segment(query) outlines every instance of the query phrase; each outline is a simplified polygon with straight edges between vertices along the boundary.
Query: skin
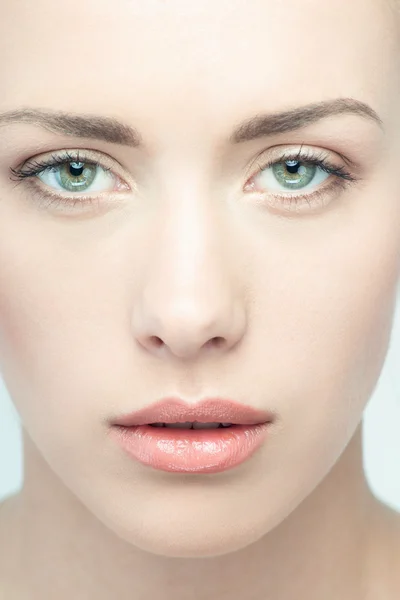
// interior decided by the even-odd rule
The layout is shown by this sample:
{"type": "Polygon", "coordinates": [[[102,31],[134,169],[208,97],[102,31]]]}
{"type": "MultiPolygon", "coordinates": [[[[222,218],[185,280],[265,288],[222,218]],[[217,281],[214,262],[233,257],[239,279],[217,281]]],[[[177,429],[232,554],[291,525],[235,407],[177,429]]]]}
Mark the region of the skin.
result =
{"type": "Polygon", "coordinates": [[[362,416],[386,358],[395,308],[400,266],[400,207],[396,174],[400,156],[399,117],[399,31],[393,5],[377,0],[300,1],[256,0],[184,2],[87,0],[76,10],[66,3],[16,1],[4,3],[0,25],[0,113],[28,107],[114,117],[139,130],[146,146],[142,150],[88,137],[67,136],[23,121],[0,126],[0,360],[2,375],[24,425],[24,489],[4,502],[0,511],[0,583],[7,599],[148,599],[311,600],[396,598],[399,594],[399,515],[375,498],[364,476],[362,454],[362,416]],[[277,414],[268,441],[248,462],[224,474],[183,476],[155,471],[129,459],[109,436],[111,419],[171,394],[190,399],[222,395],[277,414]],[[340,167],[350,160],[357,182],[325,193],[326,206],[289,213],[282,199],[271,206],[271,189],[245,191],[245,184],[270,157],[299,146],[325,154],[340,167]],[[119,176],[126,188],[100,193],[98,208],[43,206],[40,201],[48,185],[38,180],[11,181],[9,168],[65,150],[85,149],[119,176]],[[351,98],[367,104],[378,114],[383,126],[358,114],[337,114],[304,127],[234,145],[228,139],[239,122],[261,113],[270,114],[339,98],[351,98]]]}

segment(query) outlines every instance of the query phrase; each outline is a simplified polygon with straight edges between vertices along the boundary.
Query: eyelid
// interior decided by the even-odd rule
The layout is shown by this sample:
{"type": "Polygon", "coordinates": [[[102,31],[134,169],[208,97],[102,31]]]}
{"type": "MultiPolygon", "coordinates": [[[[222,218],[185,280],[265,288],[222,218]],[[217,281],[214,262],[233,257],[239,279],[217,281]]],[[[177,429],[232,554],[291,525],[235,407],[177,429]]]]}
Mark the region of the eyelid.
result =
{"type": "Polygon", "coordinates": [[[54,156],[62,155],[68,153],[75,155],[75,154],[79,154],[80,157],[84,156],[86,159],[94,161],[105,164],[108,168],[108,166],[115,165],[116,161],[111,156],[104,152],[83,148],[66,147],[64,148],[59,148],[55,150],[51,150],[41,153],[39,153],[22,162],[20,166],[34,160],[39,158],[43,160],[43,161],[54,156]],[[105,160],[102,158],[105,157],[105,160]]]}
{"type": "Polygon", "coordinates": [[[39,168],[40,163],[52,163],[54,158],[55,165],[42,166],[41,173],[66,163],[72,160],[78,160],[89,164],[93,164],[111,173],[117,178],[121,179],[131,190],[135,189],[135,185],[130,177],[122,167],[116,160],[104,152],[97,151],[84,148],[65,148],[39,153],[19,163],[17,167],[10,169],[13,174],[20,171],[24,172],[24,168],[35,166],[39,168]]]}
{"type": "Polygon", "coordinates": [[[107,211],[117,209],[121,206],[119,200],[126,198],[126,194],[136,190],[136,186],[131,183],[131,178],[124,173],[120,174],[121,168],[115,160],[101,152],[97,152],[83,148],[65,149],[66,148],[35,155],[23,161],[16,169],[9,167],[11,174],[10,179],[16,181],[15,187],[22,184],[23,190],[29,192],[29,203],[34,200],[36,207],[40,210],[50,210],[55,207],[58,215],[67,217],[82,215],[100,215],[107,211]],[[110,173],[115,182],[114,184],[118,189],[90,192],[85,192],[78,193],[54,188],[41,180],[40,174],[59,168],[69,162],[84,162],[110,173]]]}
{"type": "MultiPolygon", "coordinates": [[[[330,157],[338,156],[346,164],[354,166],[352,162],[336,152],[332,152],[317,146],[307,145],[303,144],[284,145],[276,146],[271,149],[263,150],[257,154],[245,172],[247,186],[248,180],[259,174],[260,170],[260,162],[265,164],[270,163],[270,166],[275,163],[279,163],[299,155],[307,155],[315,160],[326,161],[335,162],[335,158],[330,157]]],[[[340,160],[336,159],[339,167],[340,160]]]]}
{"type": "Polygon", "coordinates": [[[256,198],[257,203],[277,214],[286,217],[315,214],[315,213],[331,204],[332,200],[351,186],[358,183],[360,179],[353,169],[346,167],[346,161],[340,162],[337,154],[321,148],[300,145],[274,147],[271,157],[271,150],[264,159],[265,151],[258,154],[251,164],[251,168],[256,161],[258,169],[246,179],[243,190],[250,193],[250,197],[256,198]],[[331,176],[311,189],[303,188],[282,190],[270,189],[266,185],[264,190],[256,189],[256,179],[277,164],[282,164],[290,160],[301,163],[316,165],[320,170],[327,172],[331,176]]]}

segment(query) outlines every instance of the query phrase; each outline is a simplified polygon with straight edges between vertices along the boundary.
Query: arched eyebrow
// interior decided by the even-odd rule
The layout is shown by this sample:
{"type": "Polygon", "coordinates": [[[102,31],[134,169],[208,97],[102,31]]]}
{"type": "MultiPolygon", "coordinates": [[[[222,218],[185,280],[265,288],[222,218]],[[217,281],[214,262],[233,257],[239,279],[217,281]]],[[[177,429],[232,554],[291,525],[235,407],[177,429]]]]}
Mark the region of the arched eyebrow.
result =
{"type": "Polygon", "coordinates": [[[55,133],[78,138],[86,138],[95,139],[117,144],[134,147],[139,147],[143,144],[139,132],[130,126],[112,117],[101,116],[97,115],[69,113],[62,111],[51,110],[27,107],[11,111],[0,113],[0,127],[6,125],[17,123],[24,123],[36,125],[55,133]]]}
{"type": "Polygon", "coordinates": [[[373,108],[366,103],[350,98],[340,98],[329,101],[325,101],[295,108],[287,111],[265,115],[258,115],[238,125],[230,138],[231,143],[239,143],[256,139],[260,137],[275,135],[292,131],[303,128],[323,119],[334,116],[344,114],[354,114],[360,117],[371,120],[377,124],[383,130],[383,123],[379,116],[373,108]]]}
{"type": "MultiPolygon", "coordinates": [[[[89,138],[136,148],[140,148],[144,146],[143,138],[138,130],[127,124],[113,117],[85,114],[67,113],[67,112],[26,107],[12,111],[0,113],[0,127],[9,124],[22,122],[40,126],[55,133],[78,138],[89,138]]],[[[383,124],[378,114],[368,105],[363,102],[350,98],[340,98],[332,100],[319,102],[298,107],[282,112],[267,114],[258,114],[238,124],[228,139],[231,144],[237,144],[269,136],[288,132],[303,128],[323,119],[337,115],[346,114],[353,114],[373,121],[383,129],[383,124]]]]}

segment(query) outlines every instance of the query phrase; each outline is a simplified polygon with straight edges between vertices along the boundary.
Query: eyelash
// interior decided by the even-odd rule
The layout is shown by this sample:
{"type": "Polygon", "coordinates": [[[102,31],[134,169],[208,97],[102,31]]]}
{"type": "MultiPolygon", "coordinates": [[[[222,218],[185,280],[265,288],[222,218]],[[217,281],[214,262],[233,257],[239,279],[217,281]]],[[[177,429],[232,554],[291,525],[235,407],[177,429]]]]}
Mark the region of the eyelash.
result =
{"type": "MultiPolygon", "coordinates": [[[[301,149],[297,151],[288,151],[282,154],[276,159],[267,161],[261,165],[257,163],[259,170],[249,178],[251,180],[272,166],[290,161],[298,161],[308,166],[313,165],[326,173],[334,176],[334,182],[326,186],[322,190],[318,189],[310,193],[302,194],[287,193],[277,194],[270,192],[251,191],[256,194],[274,199],[281,209],[282,204],[289,205],[289,212],[293,206],[297,209],[306,203],[313,208],[323,205],[329,192],[335,189],[343,189],[359,180],[343,166],[339,167],[330,162],[326,153],[322,151],[318,153],[308,150],[301,149]],[[304,202],[298,201],[303,198],[304,202]]],[[[42,161],[31,159],[20,168],[15,169],[10,167],[11,179],[17,182],[16,186],[24,180],[35,177],[39,174],[70,162],[81,162],[87,165],[101,167],[106,173],[113,170],[98,162],[86,157],[85,153],[65,151],[61,154],[52,154],[49,158],[42,161]]],[[[41,204],[45,201],[46,207],[56,204],[71,206],[77,204],[81,207],[92,205],[100,199],[88,196],[65,197],[59,194],[42,190],[34,186],[34,192],[38,197],[41,204]]],[[[246,182],[245,187],[249,184],[246,182]]]]}
{"type": "Polygon", "coordinates": [[[272,166],[290,161],[297,161],[310,166],[315,166],[330,175],[334,175],[334,180],[330,185],[326,185],[321,189],[317,189],[308,193],[300,193],[296,194],[291,192],[278,194],[271,192],[263,192],[255,190],[252,192],[261,196],[267,195],[274,200],[281,210],[282,205],[289,205],[288,212],[294,206],[297,210],[305,204],[309,204],[307,210],[319,208],[325,204],[330,192],[335,190],[339,191],[345,189],[350,185],[357,183],[360,179],[351,173],[343,166],[339,167],[329,160],[327,152],[321,151],[317,152],[301,147],[298,151],[290,150],[280,155],[278,159],[270,160],[265,163],[260,164],[256,161],[258,167],[258,171],[250,177],[250,181],[272,166]],[[298,201],[303,198],[304,202],[298,201]]]}
{"type": "MultiPolygon", "coordinates": [[[[80,154],[79,150],[75,152],[64,151],[62,154],[53,154],[48,158],[41,161],[30,159],[20,168],[15,169],[10,167],[11,174],[10,179],[17,182],[15,186],[30,178],[34,178],[41,173],[72,162],[81,162],[93,166],[99,167],[106,172],[112,172],[111,168],[106,166],[99,161],[96,161],[88,157],[84,152],[80,154]]],[[[50,191],[46,191],[36,186],[32,186],[34,195],[37,196],[41,207],[46,208],[55,204],[74,207],[77,203],[81,208],[98,203],[100,199],[92,196],[79,196],[75,194],[74,197],[67,197],[50,191]]]]}

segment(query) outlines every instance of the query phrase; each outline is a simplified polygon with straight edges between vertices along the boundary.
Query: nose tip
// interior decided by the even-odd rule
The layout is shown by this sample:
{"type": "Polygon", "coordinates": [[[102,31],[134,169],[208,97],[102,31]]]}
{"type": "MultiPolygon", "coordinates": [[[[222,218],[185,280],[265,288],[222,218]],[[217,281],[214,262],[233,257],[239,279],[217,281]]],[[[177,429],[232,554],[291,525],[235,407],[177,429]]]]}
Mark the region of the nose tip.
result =
{"type": "Polygon", "coordinates": [[[177,307],[168,309],[165,305],[151,305],[147,303],[140,319],[135,328],[137,342],[146,350],[157,356],[174,356],[181,359],[192,359],[201,353],[206,353],[218,351],[227,351],[238,343],[242,336],[245,322],[244,314],[237,303],[226,303],[226,297],[224,301],[197,303],[193,306],[193,310],[185,313],[177,307]]]}

